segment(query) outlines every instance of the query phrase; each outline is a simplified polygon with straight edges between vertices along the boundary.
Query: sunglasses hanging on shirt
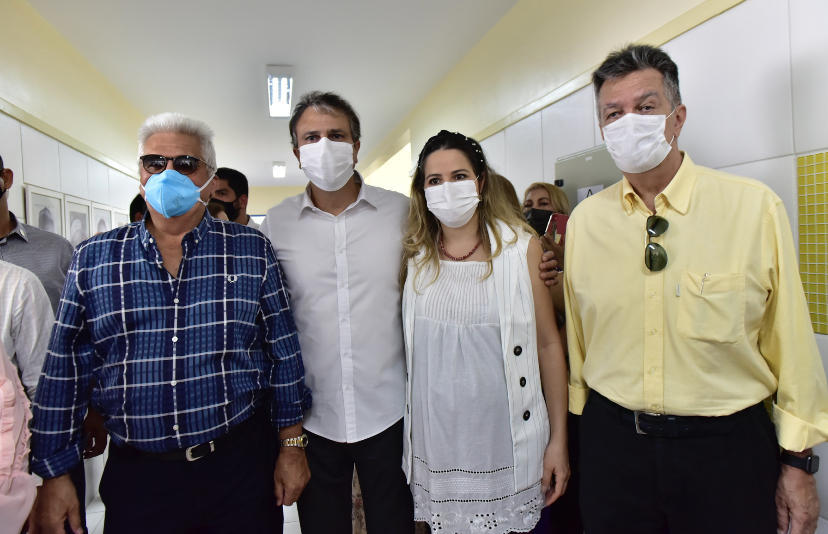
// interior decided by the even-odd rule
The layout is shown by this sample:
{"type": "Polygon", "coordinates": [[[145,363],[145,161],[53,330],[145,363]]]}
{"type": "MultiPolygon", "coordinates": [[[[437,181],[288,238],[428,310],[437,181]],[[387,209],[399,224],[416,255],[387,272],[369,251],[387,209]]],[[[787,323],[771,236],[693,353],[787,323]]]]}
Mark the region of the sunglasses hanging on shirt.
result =
{"type": "Polygon", "coordinates": [[[645,257],[644,259],[646,267],[652,272],[657,272],[662,270],[666,267],[668,260],[668,256],[666,251],[662,245],[650,242],[652,238],[661,236],[667,231],[669,224],[665,218],[655,215],[653,215],[647,218],[646,227],[648,242],[645,249],[645,257]]]}

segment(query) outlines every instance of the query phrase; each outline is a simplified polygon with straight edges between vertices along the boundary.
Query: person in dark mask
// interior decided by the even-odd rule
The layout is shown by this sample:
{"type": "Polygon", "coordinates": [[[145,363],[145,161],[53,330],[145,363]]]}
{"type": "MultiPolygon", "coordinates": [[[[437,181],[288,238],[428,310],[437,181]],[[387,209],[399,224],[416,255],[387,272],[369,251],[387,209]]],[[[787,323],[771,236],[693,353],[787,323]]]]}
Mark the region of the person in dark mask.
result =
{"type": "Polygon", "coordinates": [[[249,188],[246,176],[242,173],[234,169],[223,167],[217,169],[215,177],[217,184],[216,189],[212,196],[212,200],[218,202],[224,206],[224,210],[230,221],[258,229],[259,225],[248,215],[246,210],[248,203],[249,188]]]}

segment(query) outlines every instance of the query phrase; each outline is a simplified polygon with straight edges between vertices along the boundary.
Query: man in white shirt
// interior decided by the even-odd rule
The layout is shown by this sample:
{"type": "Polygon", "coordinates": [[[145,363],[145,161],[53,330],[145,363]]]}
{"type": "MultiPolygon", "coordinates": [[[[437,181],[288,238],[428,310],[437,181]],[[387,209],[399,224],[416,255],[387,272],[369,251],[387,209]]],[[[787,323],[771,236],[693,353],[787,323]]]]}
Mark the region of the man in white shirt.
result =
{"type": "Polygon", "coordinates": [[[216,169],[215,179],[217,186],[212,196],[212,200],[222,204],[229,220],[259,230],[259,225],[247,213],[246,209],[248,205],[249,193],[248,180],[244,174],[234,169],[223,167],[216,169]]]}
{"type": "Polygon", "coordinates": [[[37,384],[46,355],[54,318],[49,299],[43,286],[35,274],[26,269],[0,260],[0,340],[11,361],[20,371],[21,380],[30,399],[34,398],[37,384]]]}
{"type": "Polygon", "coordinates": [[[312,477],[297,503],[303,534],[351,534],[351,486],[355,466],[363,495],[368,532],[402,534],[414,531],[412,498],[401,467],[406,376],[399,285],[403,229],[408,212],[408,199],[403,195],[366,185],[354,168],[360,146],[360,120],[349,103],[334,93],[313,92],[301,97],[289,122],[294,152],[310,182],[305,192],[270,209],[261,229],[271,240],[277,257],[285,273],[305,364],[306,382],[314,394],[314,405],[305,416],[304,427],[310,439],[306,451],[312,477]]]}

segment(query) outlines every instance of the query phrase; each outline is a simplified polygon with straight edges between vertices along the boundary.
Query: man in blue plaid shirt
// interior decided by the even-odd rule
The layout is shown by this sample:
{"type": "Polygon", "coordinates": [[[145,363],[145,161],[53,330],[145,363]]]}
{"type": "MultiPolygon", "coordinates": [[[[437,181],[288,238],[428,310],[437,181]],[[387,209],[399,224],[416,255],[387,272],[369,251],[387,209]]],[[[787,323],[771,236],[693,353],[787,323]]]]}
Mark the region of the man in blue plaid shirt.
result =
{"type": "Polygon", "coordinates": [[[280,269],[269,241],[255,229],[211,218],[204,206],[215,186],[211,183],[216,167],[211,130],[205,124],[178,114],[161,114],[148,118],[139,131],[141,185],[149,208],[144,220],[93,237],[77,247],[66,282],[34,406],[32,470],[45,479],[33,517],[33,532],[63,532],[65,520],[79,533],[78,502],[67,471],[83,459],[84,439],[82,421],[90,402],[104,417],[113,442],[99,490],[106,508],[105,531],[118,533],[281,532],[281,504],[293,504],[309,479],[302,432],[303,412],[311,405],[296,333],[280,269]]]}

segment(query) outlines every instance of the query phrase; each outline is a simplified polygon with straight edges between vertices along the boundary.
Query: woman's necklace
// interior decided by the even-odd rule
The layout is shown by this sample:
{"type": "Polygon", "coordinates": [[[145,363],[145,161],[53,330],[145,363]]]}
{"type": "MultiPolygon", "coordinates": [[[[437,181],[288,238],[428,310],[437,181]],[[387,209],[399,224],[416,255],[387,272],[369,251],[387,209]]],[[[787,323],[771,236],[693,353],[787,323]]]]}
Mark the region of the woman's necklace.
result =
{"type": "Polygon", "coordinates": [[[451,260],[456,261],[462,261],[466,259],[472,255],[478,248],[482,243],[482,237],[470,252],[463,256],[459,257],[455,257],[449,254],[444,247],[442,237],[439,242],[441,251],[445,256],[451,260]]]}

